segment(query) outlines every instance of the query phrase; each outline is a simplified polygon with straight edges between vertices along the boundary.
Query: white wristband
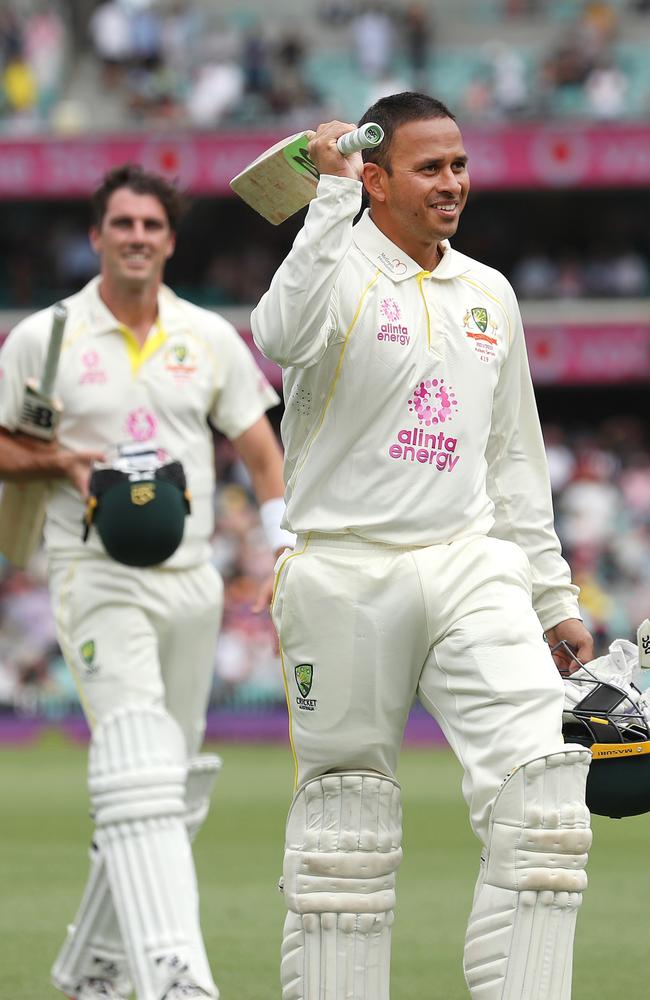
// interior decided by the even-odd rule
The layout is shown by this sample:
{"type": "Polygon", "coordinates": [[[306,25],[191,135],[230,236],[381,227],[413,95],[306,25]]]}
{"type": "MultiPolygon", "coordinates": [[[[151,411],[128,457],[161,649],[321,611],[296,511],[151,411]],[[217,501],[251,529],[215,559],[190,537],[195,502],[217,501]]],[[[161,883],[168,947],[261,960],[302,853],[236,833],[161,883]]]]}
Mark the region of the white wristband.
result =
{"type": "Polygon", "coordinates": [[[264,532],[270,547],[273,552],[283,548],[294,548],[296,539],[295,534],[281,527],[281,522],[286,508],[282,497],[276,497],[263,502],[258,509],[264,532]]]}

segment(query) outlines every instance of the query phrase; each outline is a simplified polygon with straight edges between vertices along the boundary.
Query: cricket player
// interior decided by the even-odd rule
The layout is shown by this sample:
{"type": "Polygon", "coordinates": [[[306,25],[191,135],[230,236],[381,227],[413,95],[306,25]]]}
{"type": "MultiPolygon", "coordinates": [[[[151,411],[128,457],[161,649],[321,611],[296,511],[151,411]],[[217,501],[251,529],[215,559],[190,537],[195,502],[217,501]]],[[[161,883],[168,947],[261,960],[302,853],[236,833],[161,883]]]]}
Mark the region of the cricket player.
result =
{"type": "MultiPolygon", "coordinates": [[[[249,470],[271,546],[280,552],[292,537],[280,528],[283,488],[281,451],[265,413],[279,401],[233,327],[220,317],[180,299],[161,282],[165,263],[173,253],[180,206],[179,192],[164,179],[128,164],[109,173],[93,196],[94,223],[89,236],[100,262],[100,275],[66,301],[68,320],[55,391],[64,407],[57,441],[47,445],[14,434],[26,379],[40,372],[51,324],[51,309],[39,312],[15,327],[0,354],[0,477],[10,479],[51,478],[53,488],[47,511],[46,536],[51,588],[60,645],[74,675],[92,734],[89,759],[89,791],[96,832],[90,875],[83,900],[53,970],[53,983],[72,1000],[124,1000],[134,989],[138,1000],[172,1000],[218,996],[203,944],[198,915],[198,895],[190,843],[207,811],[209,791],[220,762],[214,755],[200,755],[224,585],[211,562],[215,476],[211,424],[230,438],[249,470]],[[162,564],[138,568],[110,559],[95,528],[82,540],[85,500],[93,462],[128,467],[138,449],[184,470],[191,508],[180,545],[162,564]]],[[[119,522],[105,529],[112,547],[119,544],[119,522]]],[[[151,497],[151,483],[134,501],[144,505],[151,497]]]]}
{"type": "Polygon", "coordinates": [[[454,116],[443,104],[423,94],[405,93],[380,99],[361,120],[379,123],[386,135],[380,146],[346,158],[336,149],[336,139],[355,126],[333,121],[312,132],[308,150],[322,175],[303,228],[251,318],[259,348],[284,368],[286,525],[298,534],[295,550],[278,560],[272,613],[281,642],[296,770],[295,796],[287,822],[283,891],[288,910],[283,937],[281,975],[284,1000],[387,1000],[396,872],[402,855],[400,791],[396,778],[399,749],[410,706],[416,696],[440,725],[464,769],[463,792],[483,851],[465,947],[465,977],[474,1000],[569,1000],[575,920],[586,883],[585,867],[591,836],[584,794],[590,751],[562,742],[563,685],[548,647],[566,639],[584,661],[592,657],[592,641],[580,618],[576,592],[554,531],[547,468],[516,299],[505,277],[450,246],[469,193],[468,158],[454,116]],[[354,226],[364,187],[370,207],[354,226]]]}

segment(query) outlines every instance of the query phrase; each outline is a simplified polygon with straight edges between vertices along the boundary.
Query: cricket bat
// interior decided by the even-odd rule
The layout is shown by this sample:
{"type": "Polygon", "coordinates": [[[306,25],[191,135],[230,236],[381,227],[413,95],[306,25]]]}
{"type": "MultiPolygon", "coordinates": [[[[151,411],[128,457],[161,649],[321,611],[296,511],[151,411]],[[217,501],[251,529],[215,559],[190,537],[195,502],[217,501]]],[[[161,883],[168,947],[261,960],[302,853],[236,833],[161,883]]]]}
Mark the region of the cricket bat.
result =
{"type": "MultiPolygon", "coordinates": [[[[310,202],[315,196],[320,174],[307,151],[309,137],[303,132],[288,137],[269,148],[230,181],[230,188],[257,212],[274,225],[278,225],[310,202]]],[[[366,148],[377,146],[382,141],[384,133],[379,124],[367,123],[362,127],[345,134],[337,140],[337,147],[342,154],[347,156],[366,148]]]]}
{"type": "MultiPolygon", "coordinates": [[[[34,480],[22,482],[5,481],[0,499],[0,552],[18,568],[24,568],[40,543],[50,485],[48,481],[34,480]]],[[[61,405],[53,397],[53,389],[57,371],[67,316],[67,309],[61,302],[54,305],[52,325],[46,358],[40,381],[31,378],[26,382],[22,411],[15,430],[33,438],[48,441],[54,439],[61,412],[61,405]]]]}

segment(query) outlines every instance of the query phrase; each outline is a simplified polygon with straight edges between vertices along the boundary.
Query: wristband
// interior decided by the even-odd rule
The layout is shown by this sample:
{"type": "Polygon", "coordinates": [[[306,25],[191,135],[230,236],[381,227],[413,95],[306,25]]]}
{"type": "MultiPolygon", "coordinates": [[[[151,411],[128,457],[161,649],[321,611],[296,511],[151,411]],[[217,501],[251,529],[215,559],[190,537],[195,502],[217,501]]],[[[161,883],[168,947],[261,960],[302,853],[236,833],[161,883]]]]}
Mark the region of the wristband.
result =
{"type": "Polygon", "coordinates": [[[262,503],[259,508],[259,513],[263,529],[271,550],[275,552],[283,548],[294,548],[296,539],[295,534],[281,527],[281,521],[285,511],[284,498],[276,497],[262,503]]]}

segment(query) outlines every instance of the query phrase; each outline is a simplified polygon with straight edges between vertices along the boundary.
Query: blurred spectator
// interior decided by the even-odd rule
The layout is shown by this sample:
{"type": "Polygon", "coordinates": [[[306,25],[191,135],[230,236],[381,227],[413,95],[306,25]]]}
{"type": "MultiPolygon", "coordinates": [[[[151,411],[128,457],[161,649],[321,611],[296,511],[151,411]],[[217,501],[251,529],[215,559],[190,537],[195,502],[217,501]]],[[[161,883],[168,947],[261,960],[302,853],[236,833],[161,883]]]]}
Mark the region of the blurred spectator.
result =
{"type": "Polygon", "coordinates": [[[31,68],[38,94],[39,109],[43,115],[47,116],[56,101],[63,78],[67,51],[65,26],[60,14],[54,5],[50,4],[30,15],[25,24],[24,38],[26,58],[31,68]]]}
{"type": "Polygon", "coordinates": [[[120,80],[122,71],[126,66],[132,55],[132,42],[130,21],[124,5],[118,0],[104,0],[95,10],[89,21],[89,30],[94,49],[104,69],[104,81],[107,86],[113,86],[120,80]]]}
{"type": "Polygon", "coordinates": [[[430,14],[424,4],[415,2],[408,5],[401,19],[406,59],[410,75],[410,90],[426,91],[428,82],[428,66],[432,55],[433,43],[433,31],[430,14]]]}
{"type": "Polygon", "coordinates": [[[571,480],[562,492],[556,509],[560,524],[562,537],[573,550],[586,552],[588,547],[600,547],[611,540],[619,527],[623,508],[621,490],[613,481],[617,463],[612,455],[595,446],[588,446],[579,449],[576,459],[576,466],[571,480]]]}
{"type": "Polygon", "coordinates": [[[618,33],[618,25],[617,12],[611,4],[600,0],[594,0],[585,4],[578,22],[578,40],[587,60],[591,66],[595,66],[605,57],[609,56],[618,33]]]}
{"type": "Polygon", "coordinates": [[[461,95],[459,99],[459,110],[464,120],[470,120],[493,121],[497,116],[495,112],[495,104],[493,92],[493,83],[491,75],[486,68],[481,68],[473,74],[461,95]]]}
{"type": "Polygon", "coordinates": [[[610,59],[603,59],[590,70],[585,82],[584,87],[588,114],[595,119],[602,121],[614,121],[621,117],[625,112],[628,89],[628,81],[622,70],[610,59]]]}
{"type": "Polygon", "coordinates": [[[198,128],[211,128],[218,124],[228,112],[236,106],[244,94],[245,79],[241,68],[235,61],[225,61],[223,62],[205,62],[197,69],[186,100],[186,107],[191,123],[198,128]]]}
{"type": "Polygon", "coordinates": [[[485,44],[484,50],[492,81],[492,96],[496,110],[501,117],[517,117],[526,111],[528,106],[528,88],[526,67],[522,54],[514,47],[501,41],[493,41],[485,44]]]}
{"type": "Polygon", "coordinates": [[[36,80],[29,64],[22,53],[16,55],[6,63],[2,76],[2,84],[5,99],[10,110],[16,116],[32,111],[36,106],[38,98],[38,90],[36,80]]]}
{"type": "Polygon", "coordinates": [[[524,251],[512,271],[512,282],[518,294],[525,298],[534,298],[545,299],[553,297],[557,294],[558,282],[558,266],[540,246],[530,245],[524,251]]]}
{"type": "Polygon", "coordinates": [[[395,36],[393,20],[387,8],[380,3],[366,3],[351,23],[354,56],[357,64],[363,75],[372,80],[385,76],[391,70],[395,46],[395,36]]]}
{"type": "Polygon", "coordinates": [[[23,51],[23,40],[21,27],[16,12],[13,7],[3,2],[0,6],[0,61],[3,66],[21,56],[23,51]]]}
{"type": "Polygon", "coordinates": [[[576,459],[575,454],[568,442],[566,432],[557,425],[548,424],[543,427],[545,447],[549,469],[551,488],[553,495],[557,496],[567,485],[573,476],[576,465],[576,459]]]}

